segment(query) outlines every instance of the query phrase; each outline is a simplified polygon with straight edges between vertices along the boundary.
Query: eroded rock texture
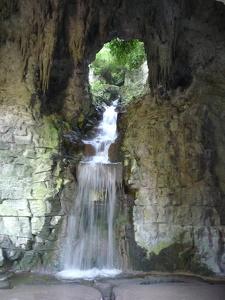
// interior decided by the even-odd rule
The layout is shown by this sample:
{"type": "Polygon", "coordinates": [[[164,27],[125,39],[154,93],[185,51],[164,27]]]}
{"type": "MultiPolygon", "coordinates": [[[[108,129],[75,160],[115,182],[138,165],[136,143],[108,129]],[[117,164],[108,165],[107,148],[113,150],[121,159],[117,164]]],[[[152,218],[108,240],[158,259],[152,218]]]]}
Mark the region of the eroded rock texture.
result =
{"type": "Polygon", "coordinates": [[[62,245],[61,240],[72,200],[76,192],[73,150],[80,151],[79,137],[73,133],[83,128],[87,116],[93,113],[88,83],[88,66],[104,43],[116,37],[127,39],[138,38],[145,43],[149,70],[149,94],[127,108],[120,126],[122,132],[120,142],[122,146],[120,157],[124,162],[125,201],[129,211],[130,229],[127,239],[125,225],[121,239],[126,245],[123,250],[130,252],[136,267],[139,258],[145,260],[138,267],[173,269],[190,269],[198,272],[197,267],[206,267],[214,272],[225,273],[224,228],[225,223],[224,200],[225,185],[224,138],[225,17],[225,7],[223,1],[205,0],[192,1],[146,0],[47,0],[2,0],[0,4],[0,98],[0,224],[0,265],[13,264],[15,268],[28,269],[41,265],[57,264],[57,254],[62,245]],[[65,146],[63,136],[67,138],[65,146]]]}
{"type": "MultiPolygon", "coordinates": [[[[194,270],[202,265],[206,264],[213,271],[219,273],[224,270],[224,200],[217,182],[215,166],[218,159],[214,156],[217,151],[213,136],[217,135],[213,129],[213,113],[207,103],[191,103],[189,98],[184,98],[174,94],[169,100],[162,103],[156,101],[155,97],[147,96],[128,109],[126,113],[125,136],[123,147],[124,152],[125,184],[134,196],[133,220],[135,236],[135,240],[140,247],[146,250],[146,257],[150,258],[148,267],[158,267],[163,270],[175,270],[179,268],[194,270]]],[[[142,268],[146,266],[146,261],[136,261],[142,268]]],[[[223,126],[219,120],[216,126],[223,126]]]]}

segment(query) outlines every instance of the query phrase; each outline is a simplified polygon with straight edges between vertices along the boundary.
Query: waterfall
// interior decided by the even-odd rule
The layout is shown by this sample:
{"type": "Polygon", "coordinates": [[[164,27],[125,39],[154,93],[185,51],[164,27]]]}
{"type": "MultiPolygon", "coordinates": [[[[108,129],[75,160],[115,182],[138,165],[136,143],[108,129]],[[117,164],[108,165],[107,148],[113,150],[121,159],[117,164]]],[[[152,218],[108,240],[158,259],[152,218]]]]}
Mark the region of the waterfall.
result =
{"type": "Polygon", "coordinates": [[[77,172],[78,176],[78,191],[74,205],[73,212],[68,218],[68,232],[65,250],[63,256],[63,268],[65,269],[57,274],[65,278],[78,277],[86,277],[90,278],[101,275],[106,276],[116,275],[121,272],[114,266],[116,259],[114,237],[114,215],[117,185],[121,179],[121,175],[117,175],[121,169],[121,164],[117,163],[110,163],[108,153],[109,147],[115,140],[117,136],[116,124],[117,120],[117,113],[115,109],[118,101],[114,101],[112,106],[106,106],[103,118],[97,129],[97,135],[92,141],[84,140],[84,144],[90,144],[94,149],[95,154],[91,157],[86,157],[79,163],[77,172]]]}

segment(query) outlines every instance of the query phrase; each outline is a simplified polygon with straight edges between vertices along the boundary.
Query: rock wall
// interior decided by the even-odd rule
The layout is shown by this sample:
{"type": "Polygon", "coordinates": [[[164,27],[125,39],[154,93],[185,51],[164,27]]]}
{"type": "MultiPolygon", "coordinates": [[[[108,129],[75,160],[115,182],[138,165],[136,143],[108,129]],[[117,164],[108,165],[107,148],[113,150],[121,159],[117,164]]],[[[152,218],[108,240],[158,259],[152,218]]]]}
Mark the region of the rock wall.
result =
{"type": "MultiPolygon", "coordinates": [[[[63,207],[61,192],[63,186],[67,188],[70,178],[63,178],[63,173],[65,166],[61,160],[59,125],[58,120],[54,117],[39,117],[35,116],[35,111],[28,108],[26,101],[26,93],[23,93],[23,99],[16,105],[12,98],[6,103],[0,105],[0,188],[0,248],[2,253],[1,260],[1,264],[16,269],[27,269],[36,268],[41,265],[49,268],[59,262],[51,256],[58,254],[60,236],[62,221],[62,216],[65,215],[65,205],[63,207]]],[[[65,203],[66,198],[64,194],[63,199],[65,203]]]]}
{"type": "Polygon", "coordinates": [[[151,96],[147,95],[133,104],[128,105],[120,120],[120,126],[124,133],[124,141],[122,147],[124,158],[124,177],[127,193],[133,196],[133,221],[134,239],[140,249],[130,250],[135,253],[134,264],[141,269],[148,269],[175,270],[180,269],[204,273],[207,269],[220,274],[225,272],[225,219],[223,183],[218,184],[218,167],[223,168],[223,155],[219,155],[222,147],[216,143],[219,133],[216,128],[224,128],[222,117],[223,99],[217,100],[216,108],[208,104],[209,96],[205,95],[198,98],[198,103],[193,102],[192,93],[188,89],[186,93],[175,93],[166,100],[157,95],[151,96]],[[138,252],[142,251],[141,257],[136,256],[138,252]],[[218,115],[215,119],[215,109],[218,115]]]}
{"type": "Polygon", "coordinates": [[[32,119],[32,116],[24,105],[1,105],[0,126],[1,126],[0,145],[0,162],[1,166],[0,177],[0,189],[1,193],[0,212],[1,233],[0,238],[0,246],[3,250],[5,260],[19,268],[26,268],[23,261],[29,259],[41,260],[35,250],[54,247],[52,244],[55,239],[54,231],[57,231],[57,225],[61,218],[59,199],[55,199],[62,182],[57,178],[60,169],[55,162],[51,159],[53,152],[57,155],[58,141],[58,133],[51,120],[45,119],[39,122],[32,119]],[[22,259],[20,263],[18,259],[22,259]]]}
{"type": "Polygon", "coordinates": [[[124,103],[128,102],[135,99],[139,98],[144,94],[149,92],[148,76],[149,72],[148,66],[146,61],[137,69],[131,70],[130,72],[126,72],[124,84],[119,90],[121,97],[121,102],[124,103]]]}

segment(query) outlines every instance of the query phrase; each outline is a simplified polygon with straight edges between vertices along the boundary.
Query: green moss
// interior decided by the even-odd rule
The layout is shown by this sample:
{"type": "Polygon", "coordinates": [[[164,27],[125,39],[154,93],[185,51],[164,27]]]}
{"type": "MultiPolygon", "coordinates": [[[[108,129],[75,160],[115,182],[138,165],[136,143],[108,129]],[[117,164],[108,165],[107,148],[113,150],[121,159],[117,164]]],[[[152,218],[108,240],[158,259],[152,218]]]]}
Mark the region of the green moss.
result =
{"type": "Polygon", "coordinates": [[[59,143],[59,133],[56,127],[55,126],[54,121],[56,121],[54,118],[46,117],[43,119],[43,123],[40,127],[36,128],[36,133],[37,133],[39,137],[38,146],[40,147],[56,149],[58,147],[59,143]]]}
{"type": "Polygon", "coordinates": [[[153,253],[156,255],[160,255],[159,254],[161,250],[166,248],[170,246],[172,244],[171,241],[167,241],[169,242],[162,242],[158,243],[153,247],[150,248],[147,253],[147,257],[149,258],[150,254],[153,253]]]}
{"type": "Polygon", "coordinates": [[[137,162],[134,158],[131,162],[131,172],[135,171],[137,168],[137,162]]]}
{"type": "Polygon", "coordinates": [[[37,252],[32,251],[28,251],[26,252],[25,252],[23,257],[19,264],[19,266],[16,266],[16,269],[26,270],[30,270],[37,269],[41,264],[41,258],[39,253],[37,252]]]}
{"type": "Polygon", "coordinates": [[[62,178],[57,178],[56,183],[55,190],[58,191],[62,186],[62,185],[64,182],[62,178]]]}
{"type": "Polygon", "coordinates": [[[192,261],[191,268],[190,266],[190,271],[196,274],[199,274],[205,276],[212,276],[214,273],[210,270],[206,264],[202,263],[201,264],[201,259],[196,256],[192,261]]]}
{"type": "Polygon", "coordinates": [[[53,251],[49,251],[45,253],[44,253],[42,257],[43,265],[45,267],[49,269],[51,269],[58,270],[60,267],[60,257],[56,254],[55,250],[53,253],[53,251]]]}
{"type": "Polygon", "coordinates": [[[48,182],[40,182],[38,183],[33,183],[31,186],[31,190],[32,196],[31,194],[31,199],[45,199],[52,196],[53,188],[47,186],[46,183],[48,182]]]}
{"type": "Polygon", "coordinates": [[[47,274],[30,272],[20,272],[18,273],[13,273],[10,279],[10,283],[11,287],[14,287],[20,285],[26,285],[33,284],[31,285],[48,284],[56,284],[60,282],[55,276],[51,274],[47,274]]]}
{"type": "Polygon", "coordinates": [[[130,162],[130,158],[129,157],[125,157],[127,158],[124,158],[124,167],[125,167],[129,166],[130,162]]]}
{"type": "Polygon", "coordinates": [[[79,128],[82,129],[84,125],[85,120],[85,116],[82,112],[79,116],[78,121],[77,123],[79,128]]]}

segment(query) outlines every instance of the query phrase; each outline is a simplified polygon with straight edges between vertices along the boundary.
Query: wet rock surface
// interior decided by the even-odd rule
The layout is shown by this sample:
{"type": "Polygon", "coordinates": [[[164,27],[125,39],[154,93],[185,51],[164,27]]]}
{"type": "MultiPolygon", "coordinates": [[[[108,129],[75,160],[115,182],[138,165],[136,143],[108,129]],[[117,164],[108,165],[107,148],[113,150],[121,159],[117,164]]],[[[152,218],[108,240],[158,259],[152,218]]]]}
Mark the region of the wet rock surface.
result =
{"type": "Polygon", "coordinates": [[[115,288],[114,291],[115,299],[120,300],[134,300],[138,299],[147,300],[151,299],[166,300],[179,300],[181,299],[190,300],[194,299],[199,300],[213,300],[213,299],[224,300],[225,286],[218,285],[210,286],[212,285],[194,283],[188,284],[182,283],[176,284],[178,283],[174,283],[170,284],[150,285],[141,286],[131,285],[127,285],[115,288]]]}
{"type": "MultiPolygon", "coordinates": [[[[168,101],[160,97],[162,103],[158,102],[156,96],[144,96],[142,100],[127,106],[127,111],[121,117],[119,126],[124,133],[123,143],[122,147],[125,184],[129,193],[133,193],[134,206],[132,212],[132,220],[134,227],[134,237],[137,247],[130,241],[137,267],[144,268],[165,270],[188,269],[194,272],[208,272],[224,273],[224,239],[223,192],[223,182],[219,187],[216,179],[218,170],[217,165],[223,165],[223,156],[219,155],[221,146],[213,141],[217,139],[217,132],[213,131],[213,126],[224,126],[220,119],[215,120],[213,110],[208,103],[208,97],[202,88],[203,97],[198,99],[198,103],[191,97],[188,91],[179,95],[170,95],[168,101]]],[[[217,102],[218,108],[223,106],[223,99],[217,102]]]]}
{"type": "Polygon", "coordinates": [[[98,278],[86,281],[81,279],[59,280],[55,277],[51,275],[47,275],[31,273],[23,273],[19,274],[14,274],[9,280],[10,284],[10,288],[0,287],[0,300],[7,300],[15,299],[20,300],[54,300],[73,300],[118,300],[157,299],[168,300],[181,299],[190,300],[194,299],[199,300],[212,300],[214,299],[223,300],[225,292],[225,282],[219,278],[216,279],[208,278],[203,279],[185,275],[156,275],[143,273],[135,274],[128,274],[115,278],[98,278]]]}
{"type": "Polygon", "coordinates": [[[0,300],[9,300],[13,299],[22,300],[42,300],[65,300],[63,299],[72,300],[101,300],[101,294],[97,290],[90,287],[83,286],[77,285],[69,285],[65,284],[60,286],[27,286],[23,286],[15,287],[14,289],[6,291],[5,290],[0,292],[0,300]]]}

